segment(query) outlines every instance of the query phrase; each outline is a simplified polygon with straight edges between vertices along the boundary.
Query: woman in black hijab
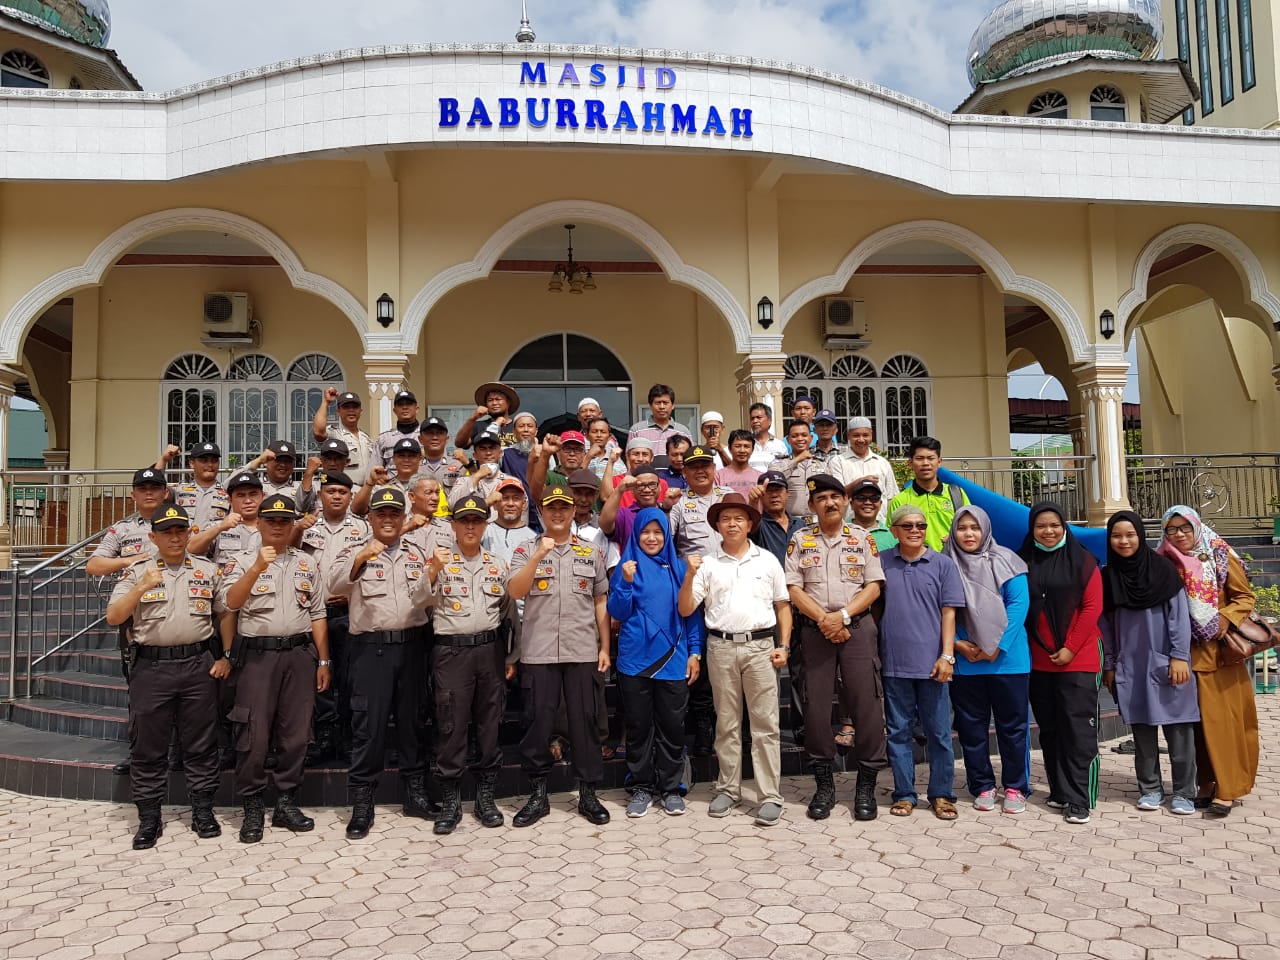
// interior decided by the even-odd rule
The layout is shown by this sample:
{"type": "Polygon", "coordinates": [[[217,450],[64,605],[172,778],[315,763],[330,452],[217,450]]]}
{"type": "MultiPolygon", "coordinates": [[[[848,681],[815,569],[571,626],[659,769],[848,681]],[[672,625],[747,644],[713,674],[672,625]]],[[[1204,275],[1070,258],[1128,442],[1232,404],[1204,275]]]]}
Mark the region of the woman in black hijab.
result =
{"type": "Polygon", "coordinates": [[[1098,619],[1102,611],[1102,584],[1097,560],[1073,535],[1058,504],[1043,501],[1031,509],[1028,534],[1018,554],[1027,562],[1030,599],[1027,627],[1032,656],[1030,701],[1040,734],[1040,743],[1049,782],[1049,807],[1063,810],[1067,823],[1089,823],[1091,807],[1096,803],[1098,776],[1097,719],[1101,658],[1098,619]]]}

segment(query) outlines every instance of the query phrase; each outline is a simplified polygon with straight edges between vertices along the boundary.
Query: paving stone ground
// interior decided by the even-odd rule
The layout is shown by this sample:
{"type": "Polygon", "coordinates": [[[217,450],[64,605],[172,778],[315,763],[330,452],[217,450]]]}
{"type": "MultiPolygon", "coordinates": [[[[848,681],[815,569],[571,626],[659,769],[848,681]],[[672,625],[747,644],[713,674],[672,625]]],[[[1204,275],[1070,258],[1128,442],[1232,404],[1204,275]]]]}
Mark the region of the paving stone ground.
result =
{"type": "Polygon", "coordinates": [[[1043,805],[1043,769],[1033,771],[1039,788],[1025,815],[978,814],[965,803],[956,823],[940,823],[925,809],[906,819],[888,817],[885,774],[880,819],[867,824],[851,820],[851,780],[841,781],[841,808],[822,824],[804,818],[809,779],[787,780],[785,820],[774,828],[756,827],[746,808],[721,821],[707,817],[708,785],[697,786],[685,817],[624,818],[621,791],[606,795],[615,820],[601,829],[573,816],[571,795],[556,796],[552,815],[530,830],[483,829],[468,816],[456,835],[438,840],[427,825],[381,807],[370,838],[353,844],[343,837],[344,809],[316,810],[317,831],[297,836],[269,828],[264,843],[238,844],[239,811],[221,810],[223,838],[199,842],[188,829],[186,810],[166,809],[166,832],[154,851],[131,851],[134,811],[130,806],[45,799],[0,792],[0,956],[71,960],[93,957],[291,960],[304,957],[550,958],[560,960],[634,956],[643,960],[854,957],[894,960],[1101,958],[1105,960],[1280,959],[1280,750],[1280,697],[1259,697],[1264,757],[1256,792],[1225,821],[1135,811],[1132,759],[1103,749],[1102,799],[1090,825],[1072,827],[1043,805]]]}

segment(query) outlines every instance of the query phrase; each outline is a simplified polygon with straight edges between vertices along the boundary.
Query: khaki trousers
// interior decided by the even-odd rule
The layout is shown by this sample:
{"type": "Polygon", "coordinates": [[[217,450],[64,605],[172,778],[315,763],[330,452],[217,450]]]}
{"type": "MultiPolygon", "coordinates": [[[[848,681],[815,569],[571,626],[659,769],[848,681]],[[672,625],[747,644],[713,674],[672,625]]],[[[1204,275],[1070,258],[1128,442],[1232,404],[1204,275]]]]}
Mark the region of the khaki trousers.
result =
{"type": "Polygon", "coordinates": [[[741,705],[745,696],[752,735],[751,755],[759,802],[783,803],[780,791],[780,765],[779,701],[777,672],[770,662],[774,642],[769,638],[741,643],[709,635],[707,662],[717,721],[715,747],[719,770],[715,792],[729,795],[736,802],[741,801],[742,750],[741,735],[742,724],[741,705]]]}

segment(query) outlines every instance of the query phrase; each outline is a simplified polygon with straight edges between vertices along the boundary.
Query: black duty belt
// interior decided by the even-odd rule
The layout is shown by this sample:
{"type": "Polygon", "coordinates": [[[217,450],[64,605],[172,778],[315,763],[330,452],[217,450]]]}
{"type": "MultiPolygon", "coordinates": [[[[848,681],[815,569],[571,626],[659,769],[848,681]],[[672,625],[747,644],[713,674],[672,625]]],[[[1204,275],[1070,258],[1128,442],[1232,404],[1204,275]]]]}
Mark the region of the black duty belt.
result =
{"type": "Polygon", "coordinates": [[[310,633],[299,633],[288,636],[244,636],[243,640],[246,650],[255,652],[262,651],[268,652],[287,651],[312,642],[312,637],[310,633]]]}
{"type": "Polygon", "coordinates": [[[336,601],[326,602],[326,617],[340,617],[349,615],[349,604],[344,600],[340,602],[336,601]]]}
{"type": "Polygon", "coordinates": [[[436,633],[434,638],[437,645],[460,647],[475,647],[484,645],[498,640],[498,631],[494,629],[474,634],[467,634],[457,635],[436,633]]]}
{"type": "Polygon", "coordinates": [[[421,635],[422,627],[415,627],[402,630],[378,631],[357,634],[353,633],[348,636],[351,641],[375,644],[402,644],[416,641],[421,635]]]}
{"type": "Polygon", "coordinates": [[[775,632],[775,628],[766,628],[758,630],[734,633],[708,628],[708,634],[715,637],[736,642],[746,642],[764,639],[773,639],[775,632]]]}
{"type": "Polygon", "coordinates": [[[143,644],[137,645],[137,655],[140,659],[157,660],[179,660],[197,657],[209,652],[208,640],[195,643],[170,646],[164,646],[143,644]]]}

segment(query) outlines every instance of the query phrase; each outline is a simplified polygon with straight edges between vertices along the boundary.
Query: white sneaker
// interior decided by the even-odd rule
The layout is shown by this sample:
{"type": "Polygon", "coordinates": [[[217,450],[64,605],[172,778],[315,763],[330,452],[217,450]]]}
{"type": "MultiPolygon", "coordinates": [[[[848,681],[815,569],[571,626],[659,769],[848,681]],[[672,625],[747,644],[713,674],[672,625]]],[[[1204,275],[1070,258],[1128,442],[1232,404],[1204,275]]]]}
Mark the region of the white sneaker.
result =
{"type": "Polygon", "coordinates": [[[996,806],[996,793],[994,789],[988,789],[978,794],[973,801],[973,807],[977,810],[983,812],[989,812],[994,810],[996,806]]]}

